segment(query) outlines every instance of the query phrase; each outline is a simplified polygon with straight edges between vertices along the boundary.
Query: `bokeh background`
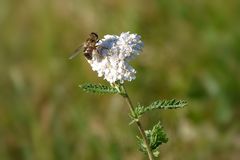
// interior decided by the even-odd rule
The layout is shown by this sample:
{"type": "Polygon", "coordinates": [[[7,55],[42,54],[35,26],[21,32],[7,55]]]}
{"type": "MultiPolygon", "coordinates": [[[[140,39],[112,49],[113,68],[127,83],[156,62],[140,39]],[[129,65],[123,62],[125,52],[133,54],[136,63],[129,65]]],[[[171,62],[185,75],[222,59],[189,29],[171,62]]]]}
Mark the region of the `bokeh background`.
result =
{"type": "Polygon", "coordinates": [[[128,108],[121,97],[117,95],[97,95],[84,93],[77,85],[87,82],[108,84],[94,73],[82,55],[69,62],[70,53],[85,40],[89,33],[93,31],[102,36],[106,34],[119,34],[125,31],[129,31],[140,34],[145,44],[143,54],[136,59],[132,64],[137,70],[137,79],[125,84],[134,103],[140,102],[146,105],[157,99],[169,99],[174,98],[188,100],[189,104],[186,108],[179,110],[152,112],[143,118],[145,128],[149,128],[160,119],[169,137],[169,143],[162,145],[159,152],[162,160],[237,160],[240,156],[240,127],[239,123],[240,107],[240,0],[149,0],[93,0],[89,1],[75,0],[0,0],[0,122],[0,160],[7,160],[118,160],[142,160],[147,158],[138,151],[135,137],[138,132],[135,126],[129,126],[128,108]]]}

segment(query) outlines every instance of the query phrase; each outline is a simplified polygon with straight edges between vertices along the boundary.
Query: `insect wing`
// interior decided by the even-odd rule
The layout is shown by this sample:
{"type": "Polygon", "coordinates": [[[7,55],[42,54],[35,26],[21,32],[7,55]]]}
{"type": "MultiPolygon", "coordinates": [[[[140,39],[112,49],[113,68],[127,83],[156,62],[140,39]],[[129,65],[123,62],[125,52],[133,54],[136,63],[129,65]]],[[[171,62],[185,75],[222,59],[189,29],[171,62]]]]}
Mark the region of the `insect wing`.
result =
{"type": "Polygon", "coordinates": [[[72,54],[69,58],[70,60],[74,58],[75,57],[80,54],[80,50],[82,49],[83,45],[82,45],[78,47],[72,54]]]}

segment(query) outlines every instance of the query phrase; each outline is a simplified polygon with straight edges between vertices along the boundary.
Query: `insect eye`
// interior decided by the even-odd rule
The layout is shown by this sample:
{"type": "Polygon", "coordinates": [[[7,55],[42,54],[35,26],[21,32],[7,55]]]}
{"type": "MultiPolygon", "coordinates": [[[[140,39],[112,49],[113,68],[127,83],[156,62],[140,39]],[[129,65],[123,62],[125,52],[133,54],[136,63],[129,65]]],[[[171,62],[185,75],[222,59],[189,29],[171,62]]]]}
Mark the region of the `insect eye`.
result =
{"type": "Polygon", "coordinates": [[[96,38],[97,39],[98,39],[98,35],[96,33],[92,32],[91,34],[95,36],[96,38]]]}

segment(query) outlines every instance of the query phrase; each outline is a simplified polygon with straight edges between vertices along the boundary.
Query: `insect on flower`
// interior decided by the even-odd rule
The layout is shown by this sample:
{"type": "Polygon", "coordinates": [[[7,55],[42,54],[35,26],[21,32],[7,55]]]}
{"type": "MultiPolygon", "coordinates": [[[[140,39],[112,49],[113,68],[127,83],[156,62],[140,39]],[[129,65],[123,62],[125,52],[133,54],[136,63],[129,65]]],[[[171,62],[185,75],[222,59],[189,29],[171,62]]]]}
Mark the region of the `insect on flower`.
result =
{"type": "Polygon", "coordinates": [[[112,84],[113,83],[117,81],[121,82],[119,83],[124,83],[124,81],[131,81],[136,78],[135,73],[136,75],[136,70],[128,63],[132,60],[138,55],[142,52],[143,44],[141,40],[141,36],[136,34],[132,34],[129,32],[124,32],[119,35],[106,35],[95,44],[99,46],[98,50],[100,54],[93,54],[91,60],[88,60],[88,62],[91,66],[93,71],[96,71],[99,77],[102,77],[112,84]],[[99,59],[99,55],[101,56],[99,59]]]}
{"type": "Polygon", "coordinates": [[[99,40],[98,37],[99,36],[95,33],[93,32],[89,34],[89,36],[84,43],[77,48],[69,58],[69,59],[73,59],[75,57],[79,54],[81,49],[83,49],[83,53],[85,57],[89,60],[91,60],[93,56],[91,55],[95,54],[99,54],[97,55],[101,56],[101,52],[102,48],[101,46],[96,45],[99,40]]]}

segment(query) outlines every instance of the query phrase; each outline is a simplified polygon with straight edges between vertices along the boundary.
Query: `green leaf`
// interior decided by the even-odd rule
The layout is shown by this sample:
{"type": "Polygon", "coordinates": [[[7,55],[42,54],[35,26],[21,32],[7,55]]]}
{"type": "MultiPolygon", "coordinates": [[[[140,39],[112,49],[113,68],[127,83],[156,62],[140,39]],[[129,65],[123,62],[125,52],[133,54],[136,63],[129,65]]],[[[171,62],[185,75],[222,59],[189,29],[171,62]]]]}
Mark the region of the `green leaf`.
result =
{"type": "Polygon", "coordinates": [[[101,84],[94,84],[86,83],[88,84],[83,84],[78,86],[84,90],[84,91],[93,93],[104,94],[108,93],[112,94],[119,93],[119,91],[115,88],[110,86],[106,86],[101,84]]]}
{"type": "Polygon", "coordinates": [[[172,109],[183,108],[186,104],[187,106],[187,102],[184,100],[179,100],[174,99],[170,100],[158,100],[154,102],[145,108],[149,108],[150,110],[155,109],[172,109]]]}
{"type": "MultiPolygon", "coordinates": [[[[155,157],[157,157],[159,153],[158,150],[159,146],[164,143],[167,143],[168,139],[165,132],[164,133],[163,127],[162,127],[160,122],[159,122],[151,129],[153,130],[146,130],[145,132],[147,139],[149,143],[150,148],[153,153],[155,157]]],[[[139,150],[145,153],[147,153],[147,149],[143,139],[138,137],[137,137],[139,145],[139,150]]]]}
{"type": "Polygon", "coordinates": [[[167,143],[168,139],[165,132],[164,133],[163,127],[162,127],[160,122],[158,122],[153,128],[152,130],[145,131],[146,133],[147,138],[150,139],[150,148],[153,150],[157,149],[162,143],[167,143]]]}
{"type": "Polygon", "coordinates": [[[130,115],[131,118],[138,119],[146,112],[151,111],[157,109],[175,109],[185,107],[183,106],[187,105],[187,102],[183,100],[177,100],[174,99],[170,100],[158,100],[154,102],[148,106],[147,107],[141,106],[139,103],[134,109],[134,115],[130,115]]]}

